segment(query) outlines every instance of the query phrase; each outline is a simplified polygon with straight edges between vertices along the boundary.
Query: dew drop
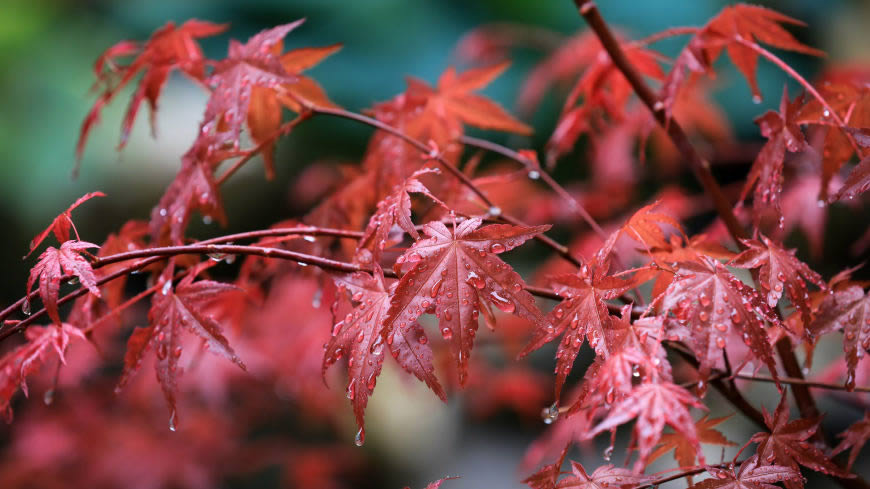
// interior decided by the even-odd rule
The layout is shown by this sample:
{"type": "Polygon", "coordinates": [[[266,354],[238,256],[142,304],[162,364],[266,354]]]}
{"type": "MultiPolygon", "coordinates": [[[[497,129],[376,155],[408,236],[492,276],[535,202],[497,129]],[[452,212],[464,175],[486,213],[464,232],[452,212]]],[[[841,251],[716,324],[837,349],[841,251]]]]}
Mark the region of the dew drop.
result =
{"type": "Polygon", "coordinates": [[[490,247],[491,252],[496,254],[501,253],[505,251],[505,246],[500,243],[493,243],[490,247]]]}
{"type": "Polygon", "coordinates": [[[24,315],[29,316],[32,314],[31,305],[30,301],[25,297],[25,298],[21,306],[21,311],[24,315]]]}
{"type": "Polygon", "coordinates": [[[446,340],[451,340],[453,336],[453,333],[451,329],[447,327],[443,327],[441,331],[442,337],[446,340]]]}
{"type": "Polygon", "coordinates": [[[540,172],[536,170],[530,170],[528,173],[528,178],[532,179],[533,180],[538,180],[540,177],[540,172]]]}
{"type": "Polygon", "coordinates": [[[365,432],[363,428],[360,428],[356,435],[354,440],[354,444],[358,447],[362,447],[364,445],[365,439],[365,432]]]}
{"type": "Polygon", "coordinates": [[[553,403],[552,405],[546,408],[542,409],[541,415],[542,419],[545,424],[550,425],[558,419],[559,415],[559,409],[557,403],[553,403]]]}
{"type": "Polygon", "coordinates": [[[420,254],[415,251],[416,252],[412,252],[407,256],[406,261],[412,263],[419,262],[422,258],[420,254]]]}
{"type": "Polygon", "coordinates": [[[438,294],[442,285],[443,281],[443,279],[439,279],[432,287],[430,293],[430,297],[435,298],[438,294]]]}
{"type": "Polygon", "coordinates": [[[502,311],[509,314],[513,313],[516,309],[516,306],[509,300],[501,296],[497,293],[493,291],[490,295],[492,302],[502,311]]]}
{"type": "Polygon", "coordinates": [[[488,213],[490,216],[497,217],[501,215],[502,211],[500,208],[501,207],[493,206],[489,208],[488,213]]]}

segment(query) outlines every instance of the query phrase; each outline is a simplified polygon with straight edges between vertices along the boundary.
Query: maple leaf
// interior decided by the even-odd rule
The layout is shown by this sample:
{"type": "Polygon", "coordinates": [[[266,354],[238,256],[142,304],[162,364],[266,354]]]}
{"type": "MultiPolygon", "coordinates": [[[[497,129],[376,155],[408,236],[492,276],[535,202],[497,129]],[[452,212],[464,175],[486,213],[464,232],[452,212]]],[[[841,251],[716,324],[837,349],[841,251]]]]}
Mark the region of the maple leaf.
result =
{"type": "Polygon", "coordinates": [[[222,199],[214,177],[214,164],[221,161],[223,157],[220,152],[214,151],[209,147],[216,137],[208,136],[196,140],[193,145],[182,158],[181,168],[151,213],[150,229],[152,241],[158,243],[167,231],[171,243],[181,243],[192,212],[197,209],[204,215],[214,219],[226,226],[226,216],[223,208],[222,199]]]}
{"type": "Polygon", "coordinates": [[[854,464],[860,451],[870,438],[870,412],[865,412],[864,418],[854,423],[845,431],[837,435],[843,440],[833,449],[833,455],[836,455],[850,448],[849,460],[846,470],[851,471],[854,464]]]}
{"type": "Polygon", "coordinates": [[[50,348],[55,351],[61,364],[65,363],[64,353],[71,337],[87,340],[80,329],[66,323],[60,323],[56,326],[31,326],[26,331],[27,342],[7,352],[0,360],[0,411],[8,423],[12,421],[12,410],[10,404],[11,398],[19,388],[28,396],[28,390],[25,380],[28,375],[35,373],[44,362],[44,357],[50,348]]]}
{"type": "Polygon", "coordinates": [[[31,254],[47,237],[52,232],[60,244],[70,240],[70,227],[74,230],[78,240],[78,234],[71,217],[71,212],[80,205],[94,197],[106,197],[104,193],[98,191],[86,194],[78,199],[68,208],[62,213],[56,217],[48,227],[31,240],[30,245],[30,249],[25,258],[31,254]]]}
{"type": "Polygon", "coordinates": [[[781,327],[781,322],[774,311],[753,288],[740,281],[718,261],[702,256],[699,260],[678,263],[675,278],[664,294],[661,307],[663,312],[674,311],[679,328],[672,324],[668,334],[674,339],[685,340],[700,362],[699,368],[703,376],[707,375],[725,347],[727,335],[741,332],[743,341],[749,348],[754,356],[766,364],[774,377],[777,375],[776,364],[764,324],[764,320],[781,327]]]}
{"type": "Polygon", "coordinates": [[[146,353],[153,347],[156,352],[155,372],[170,410],[170,429],[175,430],[178,422],[176,400],[178,365],[182,352],[182,332],[186,330],[202,339],[208,350],[231,361],[244,370],[245,366],[235,353],[222,333],[220,324],[202,310],[208,305],[223,299],[229,294],[240,293],[239,289],[232,285],[208,280],[193,282],[194,274],[190,273],[173,288],[171,278],[172,267],[168,267],[161,278],[162,286],[152,297],[152,303],[148,315],[150,326],[136,328],[128,340],[123,369],[116,392],[123,388],[138,369],[146,353]]]}
{"type": "MultiPolygon", "coordinates": [[[[758,443],[757,452],[760,460],[798,470],[799,465],[830,475],[845,478],[853,477],[838,467],[829,459],[827,455],[807,440],[815,434],[820,422],[820,418],[800,419],[789,422],[789,407],[785,393],[773,414],[763,408],[764,421],[771,432],[759,432],[751,437],[750,442],[758,443]]],[[[787,488],[802,488],[804,483],[800,480],[785,482],[787,488]]]]}
{"type": "MultiPolygon", "coordinates": [[[[691,445],[686,438],[675,433],[666,433],[661,436],[659,445],[649,456],[650,463],[671,450],[674,450],[674,458],[681,467],[691,467],[695,465],[696,457],[695,447],[691,445]]],[[[714,427],[731,418],[732,415],[716,418],[710,418],[705,414],[702,418],[695,422],[695,429],[700,443],[712,444],[722,446],[734,446],[735,444],[727,439],[723,434],[714,427]]]]}
{"type": "Polygon", "coordinates": [[[422,230],[427,237],[419,240],[397,260],[396,267],[411,268],[400,278],[384,323],[385,334],[414,321],[422,314],[432,310],[439,319],[439,327],[443,338],[448,341],[457,364],[461,384],[465,384],[468,362],[477,328],[481,302],[494,305],[504,312],[530,320],[539,325],[543,320],[532,296],[526,291],[523,279],[508,265],[495,256],[519,246],[527,240],[547,230],[549,226],[530,227],[497,224],[480,227],[482,219],[472,218],[456,224],[452,230],[439,221],[427,223],[422,230]]]}
{"type": "Polygon", "coordinates": [[[519,355],[524,356],[563,334],[556,355],[557,359],[555,391],[557,403],[560,398],[561,390],[584,341],[584,337],[588,338],[591,347],[600,355],[608,355],[610,351],[605,336],[612,320],[605,301],[617,297],[630,288],[632,283],[623,279],[606,275],[605,267],[594,267],[590,270],[588,266],[581,269],[578,274],[564,274],[551,277],[550,280],[557,294],[565,299],[550,312],[542,324],[535,330],[529,344],[519,355]]]}
{"type": "Polygon", "coordinates": [[[690,407],[705,408],[696,398],[685,389],[670,382],[657,383],[650,382],[636,385],[627,397],[612,406],[608,415],[586,435],[589,439],[603,431],[613,429],[637,417],[634,429],[634,436],[637,442],[639,457],[634,466],[635,472],[641,472],[646,464],[655,446],[659,441],[666,423],[685,438],[687,444],[693,447],[702,464],[704,462],[694,422],[689,412],[690,407]]]}
{"type": "Polygon", "coordinates": [[[171,71],[177,68],[190,78],[201,81],[204,76],[205,59],[199,46],[195,39],[219,34],[227,29],[228,24],[217,24],[196,20],[189,20],[177,28],[173,22],[169,22],[153,33],[140,51],[136,43],[129,41],[122,41],[111,47],[97,59],[94,68],[98,83],[105,84],[106,88],[95,103],[82,124],[76,150],[77,158],[81,159],[89,132],[99,119],[102,108],[141,71],[145,72],[130,102],[121,127],[121,135],[119,149],[125,145],[142,100],[147,100],[151,109],[152,133],[155,129],[155,116],[158,99],[171,71]],[[128,66],[118,66],[115,62],[116,58],[131,55],[139,51],[138,55],[128,66]],[[111,84],[110,74],[121,78],[117,83],[111,84]],[[109,67],[108,74],[103,71],[105,66],[109,67]]]}
{"type": "Polygon", "coordinates": [[[429,190],[417,177],[431,173],[440,174],[439,170],[435,168],[425,168],[415,172],[410,176],[391,193],[377,204],[377,209],[371,217],[363,235],[359,242],[359,249],[367,248],[371,250],[374,262],[378,260],[383,249],[387,246],[392,228],[397,225],[415,240],[419,240],[419,235],[411,219],[411,204],[410,193],[416,193],[423,194],[441,206],[446,207],[446,205],[433,195],[429,190]]]}
{"type": "Polygon", "coordinates": [[[771,308],[775,307],[785,291],[792,304],[800,313],[805,325],[812,321],[810,298],[805,284],[809,282],[824,290],[828,288],[819,274],[812,270],[804,263],[796,258],[794,250],[787,250],[762,234],[761,240],[742,240],[748,248],[731,260],[730,265],[747,269],[759,269],[759,284],[761,288],[767,291],[767,303],[771,308]]]}
{"type": "Polygon", "coordinates": [[[870,307],[870,300],[860,286],[850,286],[840,290],[835,290],[830,294],[826,295],[819,306],[815,319],[808,327],[809,332],[813,337],[817,338],[824,334],[837,330],[842,330],[844,334],[843,349],[846,355],[846,362],[848,370],[846,384],[847,388],[853,388],[855,384],[855,373],[859,360],[865,356],[865,351],[870,349],[870,307]]]}
{"type": "Polygon", "coordinates": [[[780,481],[790,482],[802,480],[800,472],[794,468],[778,465],[760,465],[760,456],[756,455],[742,462],[737,470],[732,467],[728,470],[711,467],[707,467],[707,472],[714,476],[691,486],[690,489],[775,489],[780,486],[772,484],[780,481]]]}
{"type": "Polygon", "coordinates": [[[459,122],[483,129],[490,129],[528,135],[532,133],[531,128],[513,117],[497,104],[484,97],[471,93],[486,86],[508,68],[510,62],[505,62],[490,66],[470,69],[458,75],[451,66],[440,76],[436,88],[429,87],[425,82],[409,78],[409,90],[414,96],[425,98],[424,112],[417,117],[415,123],[429,126],[438,125],[453,127],[459,122]]]}
{"type": "Polygon", "coordinates": [[[616,232],[612,233],[596,254],[596,260],[602,263],[607,259],[620,236],[627,236],[642,244],[647,251],[653,248],[664,248],[670,245],[662,226],[673,228],[679,233],[685,236],[682,226],[670,215],[659,212],[653,212],[661,205],[659,200],[643,207],[634,213],[616,232]]]}
{"type": "Polygon", "coordinates": [[[280,56],[280,61],[286,73],[295,77],[295,81],[273,88],[266,86],[256,86],[252,88],[247,116],[247,122],[252,140],[256,143],[264,145],[261,152],[264,159],[267,180],[274,179],[274,150],[275,142],[271,140],[280,127],[282,119],[282,106],[286,106],[298,114],[303,113],[307,107],[330,108],[336,107],[315,80],[300,73],[316,65],[326,57],[341,49],[341,44],[312,48],[300,48],[280,55],[284,43],[279,41],[270,48],[274,54],[280,56]]]}
{"type": "Polygon", "coordinates": [[[831,201],[847,199],[853,199],[859,195],[864,193],[870,190],[870,156],[860,161],[847,177],[843,185],[832,198],[831,201]]]}
{"type": "Polygon", "coordinates": [[[389,350],[400,366],[430,387],[437,396],[446,402],[446,394],[435,376],[431,350],[422,327],[415,320],[393,329],[385,339],[381,332],[381,327],[390,308],[390,294],[387,289],[381,269],[376,266],[374,276],[361,272],[334,279],[339,290],[333,310],[338,318],[344,310],[351,309],[344,317],[333,326],[333,334],[326,346],[322,366],[324,378],[328,368],[343,356],[347,356],[348,383],[347,396],[351,401],[359,429],[357,444],[363,444],[365,435],[364,411],[382,368],[385,349],[389,350]],[[352,306],[347,297],[347,291],[351,294],[350,299],[358,305],[352,306]]]}
{"type": "Polygon", "coordinates": [[[650,480],[650,477],[639,474],[627,469],[616,467],[612,465],[605,465],[598,467],[590,476],[585,470],[582,465],[575,461],[571,461],[572,475],[566,477],[559,481],[558,488],[595,489],[599,489],[611,487],[636,487],[650,480]]]}
{"type": "Polygon", "coordinates": [[[81,253],[88,248],[98,248],[98,245],[87,242],[71,240],[63,243],[59,249],[52,247],[47,248],[40,256],[36,265],[31,269],[27,284],[27,294],[29,295],[37,278],[39,284],[38,291],[47,313],[56,325],[61,326],[62,322],[58,312],[58,297],[61,279],[64,273],[78,278],[83,286],[87,288],[91,294],[100,297],[100,291],[96,284],[96,278],[90,263],[81,253]]]}
{"type": "Polygon", "coordinates": [[[202,125],[203,133],[215,129],[221,136],[220,142],[230,141],[234,146],[238,146],[241,127],[248,116],[252,90],[257,86],[275,88],[282,84],[295,82],[297,78],[286,71],[279,56],[271,50],[291,31],[303,23],[304,18],[292,23],[281,25],[261,32],[253,36],[244,44],[231,40],[227,58],[218,63],[206,82],[214,88],[207,104],[202,125]]]}
{"type": "Polygon", "coordinates": [[[694,35],[678,57],[662,88],[662,101],[669,117],[680,87],[686,81],[686,71],[694,73],[713,73],[713,64],[724,48],[733,63],[748,82],[755,100],[761,101],[761,95],[756,78],[756,70],[759,53],[746,44],[762,43],[781,49],[810,55],[823,56],[823,52],[800,43],[793,35],[783,28],[781,24],[806,25],[802,22],[767,8],[753,5],[738,4],[726,7],[694,35]]]}
{"type": "Polygon", "coordinates": [[[744,201],[750,190],[754,189],[753,205],[755,225],[757,228],[765,212],[773,210],[777,219],[782,216],[780,201],[783,179],[783,166],[786,150],[793,153],[806,149],[808,145],[800,128],[796,121],[797,111],[803,102],[803,97],[799,96],[793,101],[789,101],[787,90],[784,88],[779,112],[768,111],[754,121],[759,125],[762,135],[768,140],[755,158],[738,202],[744,201]]]}
{"type": "Polygon", "coordinates": [[[550,489],[555,488],[557,480],[561,472],[561,468],[572,443],[568,442],[562,450],[557,460],[552,464],[548,464],[543,466],[537,471],[521,482],[528,485],[534,489],[550,489]]]}

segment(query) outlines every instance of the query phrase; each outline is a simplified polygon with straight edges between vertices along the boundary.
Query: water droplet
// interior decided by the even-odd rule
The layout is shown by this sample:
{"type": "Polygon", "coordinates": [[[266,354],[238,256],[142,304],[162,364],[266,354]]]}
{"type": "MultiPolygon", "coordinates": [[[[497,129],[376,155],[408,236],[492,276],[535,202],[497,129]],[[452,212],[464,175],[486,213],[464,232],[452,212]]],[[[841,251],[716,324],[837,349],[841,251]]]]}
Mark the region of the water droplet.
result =
{"type": "Polygon", "coordinates": [[[43,401],[46,406],[51,406],[54,400],[55,390],[53,389],[49,389],[44,392],[43,399],[43,401]]]}
{"type": "Polygon", "coordinates": [[[550,425],[558,419],[559,415],[559,409],[557,403],[553,403],[552,405],[547,408],[542,409],[541,415],[542,419],[545,424],[550,425]]]}
{"type": "Polygon", "coordinates": [[[752,102],[755,104],[759,104],[762,102],[762,98],[760,95],[756,94],[752,96],[752,102]]]}
{"type": "Polygon", "coordinates": [[[418,252],[414,251],[415,252],[412,252],[407,256],[406,261],[412,263],[419,262],[422,258],[420,254],[418,252]]]}
{"type": "Polygon", "coordinates": [[[175,432],[177,429],[176,422],[177,424],[177,414],[175,410],[173,410],[170,415],[169,423],[169,427],[170,431],[175,432]]]}
{"type": "Polygon", "coordinates": [[[611,445],[605,449],[603,453],[603,457],[606,462],[608,462],[611,460],[614,449],[614,445],[611,445]]]}
{"type": "Polygon", "coordinates": [[[513,313],[516,309],[516,306],[509,300],[501,296],[494,291],[490,293],[491,301],[502,311],[509,314],[513,313]]]}
{"type": "Polygon", "coordinates": [[[497,217],[501,215],[502,211],[500,208],[501,207],[493,206],[489,208],[488,213],[490,216],[497,217]]]}
{"type": "Polygon", "coordinates": [[[213,222],[213,218],[210,216],[206,215],[202,217],[202,220],[203,224],[208,225],[212,224],[213,222]]]}
{"type": "Polygon", "coordinates": [[[363,428],[360,428],[356,435],[354,440],[354,444],[358,447],[362,447],[364,445],[365,439],[365,432],[363,428]]]}
{"type": "Polygon", "coordinates": [[[437,297],[443,282],[443,278],[437,281],[432,287],[430,293],[430,297],[434,298],[437,297]]]}
{"type": "Polygon", "coordinates": [[[218,262],[222,261],[225,257],[226,255],[223,253],[215,252],[213,253],[209,253],[206,255],[210,258],[209,259],[213,261],[218,262]]]}
{"type": "Polygon", "coordinates": [[[163,285],[161,291],[162,295],[168,295],[172,288],[172,281],[170,280],[166,280],[163,285]]]}
{"type": "Polygon", "coordinates": [[[162,217],[166,217],[168,213],[166,208],[161,208],[159,211],[160,216],[162,217]]]}
{"type": "Polygon", "coordinates": [[[826,109],[825,109],[822,114],[824,118],[830,117],[830,111],[826,109]]]}
{"type": "Polygon", "coordinates": [[[21,311],[24,315],[28,316],[32,315],[31,304],[29,300],[26,296],[21,306],[21,311]]]}
{"type": "Polygon", "coordinates": [[[479,289],[483,289],[486,285],[485,280],[473,272],[469,272],[467,279],[467,281],[471,283],[475,288],[479,289]]]}
{"type": "Polygon", "coordinates": [[[490,247],[491,252],[496,254],[501,253],[505,251],[505,246],[499,243],[493,243],[490,247]]]}
{"type": "Polygon", "coordinates": [[[540,172],[536,170],[530,170],[528,173],[528,178],[532,179],[533,180],[538,180],[540,177],[540,172]]]}

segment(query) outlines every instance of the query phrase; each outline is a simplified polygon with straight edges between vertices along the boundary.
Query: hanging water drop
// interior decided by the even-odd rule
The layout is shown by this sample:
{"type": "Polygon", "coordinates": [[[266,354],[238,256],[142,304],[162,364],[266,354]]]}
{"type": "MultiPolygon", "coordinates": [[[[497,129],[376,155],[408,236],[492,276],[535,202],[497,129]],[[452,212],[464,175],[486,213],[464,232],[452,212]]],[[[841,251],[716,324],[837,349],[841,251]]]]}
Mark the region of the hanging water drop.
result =
{"type": "Polygon", "coordinates": [[[614,445],[611,445],[605,449],[603,453],[603,457],[606,462],[608,462],[611,460],[614,449],[614,445]]]}
{"type": "Polygon", "coordinates": [[[532,179],[533,180],[538,180],[540,177],[540,172],[536,170],[530,170],[528,173],[528,178],[532,179]]]}
{"type": "Polygon", "coordinates": [[[55,390],[53,389],[49,389],[44,392],[43,399],[43,401],[46,406],[51,406],[54,400],[55,390]]]}
{"type": "Polygon", "coordinates": [[[172,281],[170,280],[166,280],[163,285],[161,291],[162,295],[168,295],[172,288],[172,281]]]}
{"type": "Polygon", "coordinates": [[[364,445],[365,439],[365,432],[363,428],[360,428],[356,435],[354,440],[354,444],[358,447],[362,447],[364,445]]]}
{"type": "Polygon", "coordinates": [[[177,424],[177,415],[175,410],[173,410],[170,415],[169,423],[169,427],[170,431],[175,432],[177,429],[176,422],[177,424]]]}
{"type": "Polygon", "coordinates": [[[552,405],[546,408],[542,409],[541,415],[542,419],[545,424],[550,425],[558,419],[559,415],[559,409],[557,403],[553,403],[552,405]]]}
{"type": "Polygon", "coordinates": [[[32,312],[31,308],[31,304],[28,298],[26,296],[21,306],[21,311],[24,315],[29,316],[30,316],[32,312]]]}

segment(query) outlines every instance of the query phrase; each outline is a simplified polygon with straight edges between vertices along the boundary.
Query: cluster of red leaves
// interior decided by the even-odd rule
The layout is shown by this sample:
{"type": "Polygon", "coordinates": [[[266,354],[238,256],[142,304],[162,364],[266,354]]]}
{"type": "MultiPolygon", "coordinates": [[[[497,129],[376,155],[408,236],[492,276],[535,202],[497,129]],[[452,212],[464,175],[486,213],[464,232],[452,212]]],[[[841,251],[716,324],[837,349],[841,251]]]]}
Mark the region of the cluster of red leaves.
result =
{"type": "MultiPolygon", "coordinates": [[[[757,453],[737,465],[708,466],[700,444],[733,445],[716,427],[727,418],[694,417],[692,410],[703,409],[707,383],[737,385],[728,376],[767,369],[780,390],[785,380],[773,348],[783,337],[812,347],[821,336],[843,331],[845,389],[853,389],[870,341],[870,305],[864,283],[851,280],[849,270],[827,282],[783,243],[787,232],[799,223],[818,244],[825,210],[816,205],[859,196],[870,188],[866,84],[858,74],[831,76],[822,87],[792,100],[784,91],[778,112],[770,111],[755,120],[766,139],[736,200],[743,222],[752,224],[752,238],[727,242],[716,223],[707,234],[687,235],[680,221],[692,216],[691,196],[663,193],[661,201],[636,204],[630,196],[639,177],[629,153],[655,133],[655,121],[597,37],[587,32],[566,40],[531,73],[519,101],[525,112],[535,107],[552,84],[572,84],[545,151],[549,169],[587,134],[593,147],[595,192],[557,189],[558,198],[597,206],[610,234],[577,234],[571,248],[554,244],[546,234],[557,219],[576,231],[576,221],[558,213],[565,202],[547,196],[535,183],[544,173],[533,150],[517,152],[523,170],[477,174],[480,157],[465,158],[467,126],[529,135],[532,129],[478,92],[509,67],[506,61],[460,71],[448,67],[434,86],[410,77],[406,91],[370,109],[371,119],[339,109],[312,78],[300,74],[339,49],[339,45],[284,51],[284,39],[302,20],[262,31],[243,43],[231,40],[225,60],[206,60],[195,39],[221,33],[226,27],[199,21],[162,27],[143,46],[125,40],[106,51],[94,67],[103,90],[82,126],[78,154],[105,104],[142,72],[121,129],[123,147],[143,99],[154,113],[169,73],[176,68],[211,92],[197,136],[147,223],[131,221],[99,246],[70,237],[72,210],[99,192],[81,198],[30,243],[31,253],[52,232],[61,244],[43,251],[27,282],[26,314],[33,285],[52,324],[28,328],[26,340],[0,357],[0,409],[9,417],[11,398],[54,349],[62,363],[71,335],[90,340],[127,309],[148,298],[147,324],[129,334],[118,388],[126,386],[153,348],[155,377],[170,411],[170,428],[178,428],[179,391],[194,391],[205,405],[228,406],[227,385],[238,388],[243,355],[253,378],[272,384],[278,397],[300,403],[311,418],[331,418],[335,400],[322,384],[336,380],[331,365],[340,364],[347,373],[346,392],[358,427],[356,445],[365,443],[365,411],[383,370],[386,353],[445,402],[450,389],[476,385],[480,413],[504,404],[525,416],[539,409],[545,395],[534,372],[518,368],[498,379],[487,359],[472,354],[481,321],[504,336],[499,353],[528,355],[557,339],[554,404],[543,411],[553,430],[535,443],[526,460],[533,465],[561,449],[559,458],[524,481],[535,489],[571,487],[635,487],[658,483],[644,472],[652,461],[673,449],[678,467],[714,476],[692,487],[803,487],[800,467],[843,478],[850,475],[812,442],[821,419],[809,416],[791,421],[785,395],[774,413],[760,414],[768,429],[751,437],[757,453]],[[263,155],[267,179],[274,176],[276,142],[297,124],[317,114],[339,115],[378,126],[357,169],[349,170],[302,219],[243,235],[241,239],[261,238],[249,247],[234,284],[212,280],[207,269],[234,256],[211,251],[215,241],[198,243],[186,234],[193,213],[226,223],[221,185],[237,166],[217,175],[222,163],[263,155]],[[604,465],[589,473],[575,460],[568,475],[561,471],[571,445],[592,439],[632,423],[627,462],[637,453],[631,469],[604,465]],[[537,277],[550,288],[534,288],[500,256],[532,240],[542,241],[568,260],[538,268],[537,277]],[[790,165],[789,153],[810,153],[820,144],[819,173],[790,165]],[[125,276],[139,270],[150,274],[147,289],[125,301],[125,276]],[[81,285],[66,322],[61,317],[61,286],[76,281],[81,285]],[[564,391],[588,341],[592,362],[566,396],[564,391]],[[826,190],[853,156],[861,160],[832,196],[826,190]],[[225,361],[184,357],[197,343],[225,361]],[[546,315],[530,291],[558,301],[546,315]],[[187,384],[180,383],[184,369],[197,370],[187,384]],[[283,124],[284,107],[297,115],[283,124]],[[752,212],[741,212],[751,195],[752,212]],[[690,360],[679,363],[668,349],[690,360]],[[128,66],[118,60],[136,55],[128,66]],[[244,148],[246,130],[253,145],[244,148]],[[304,226],[305,234],[286,231],[304,226]]],[[[758,56],[782,63],[758,43],[812,55],[820,52],[799,42],[781,25],[799,22],[762,7],[735,4],[695,31],[668,74],[662,57],[645,42],[617,41],[640,76],[661,86],[659,100],[652,108],[701,136],[727,133],[694,74],[713,74],[713,63],[724,50],[760,98],[755,75],[758,56]]],[[[870,434],[866,417],[846,431],[836,453],[851,449],[850,468],[870,434]]],[[[273,413],[264,397],[245,398],[249,423],[273,413]]],[[[156,483],[195,487],[199,483],[170,470],[151,477],[156,483]]],[[[280,455],[290,468],[300,457],[253,444],[251,453],[280,455]]],[[[327,467],[313,482],[328,488],[334,474],[327,467]]],[[[183,464],[219,464],[218,458],[185,460],[183,464]]],[[[95,477],[117,477],[94,469],[95,477]]],[[[208,445],[208,432],[195,434],[208,445]]]]}

